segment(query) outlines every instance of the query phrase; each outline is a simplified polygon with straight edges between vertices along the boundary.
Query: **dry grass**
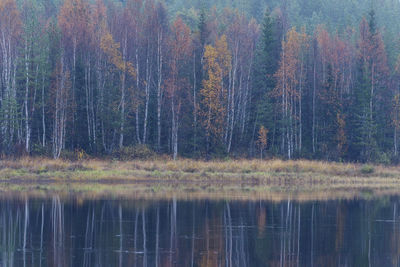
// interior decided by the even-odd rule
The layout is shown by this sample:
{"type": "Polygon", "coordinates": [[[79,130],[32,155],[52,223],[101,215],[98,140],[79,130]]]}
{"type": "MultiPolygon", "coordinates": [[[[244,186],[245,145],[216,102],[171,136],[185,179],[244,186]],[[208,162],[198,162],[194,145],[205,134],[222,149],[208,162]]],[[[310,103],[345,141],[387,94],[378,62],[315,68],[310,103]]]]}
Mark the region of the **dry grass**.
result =
{"type": "Polygon", "coordinates": [[[339,163],[319,161],[299,160],[292,161],[274,160],[263,161],[261,160],[241,160],[219,161],[197,161],[186,159],[174,161],[168,160],[140,161],[141,160],[122,162],[118,161],[92,160],[86,160],[74,162],[61,160],[56,160],[45,158],[30,158],[29,157],[16,160],[0,160],[0,174],[6,170],[24,170],[32,175],[40,173],[53,172],[96,171],[113,171],[117,172],[126,171],[142,171],[150,173],[157,172],[166,172],[182,174],[206,174],[210,176],[222,174],[267,174],[271,175],[288,174],[313,174],[350,177],[357,176],[400,177],[400,167],[374,166],[368,166],[368,170],[364,165],[345,163],[339,163]]]}
{"type": "Polygon", "coordinates": [[[147,161],[139,161],[123,163],[123,164],[132,168],[148,170],[166,170],[173,171],[190,172],[192,173],[204,171],[212,173],[254,173],[261,172],[290,173],[309,172],[342,175],[354,175],[359,173],[359,166],[351,164],[332,163],[317,161],[308,161],[302,160],[294,161],[272,160],[268,161],[254,160],[213,161],[209,162],[188,160],[179,160],[177,161],[155,161],[151,162],[147,161]]]}
{"type": "Polygon", "coordinates": [[[198,173],[221,174],[225,173],[236,174],[271,173],[279,174],[280,173],[292,173],[296,174],[303,173],[313,173],[340,176],[358,176],[373,175],[385,177],[392,177],[400,175],[400,168],[396,167],[378,166],[372,166],[372,171],[368,173],[363,172],[363,165],[357,164],[302,160],[291,161],[275,160],[264,161],[258,160],[243,160],[221,161],[197,161],[185,159],[176,161],[168,160],[142,161],[118,162],[108,162],[92,160],[85,163],[91,168],[96,169],[113,168],[133,170],[142,170],[150,172],[157,171],[167,171],[181,173],[198,173]]]}
{"type": "Polygon", "coordinates": [[[75,162],[42,158],[24,158],[17,160],[6,160],[0,161],[0,196],[7,193],[47,195],[52,192],[68,194],[72,192],[88,197],[114,196],[115,197],[164,199],[174,197],[180,198],[245,199],[265,199],[278,201],[290,198],[301,201],[324,199],[364,197],[393,194],[400,192],[400,168],[396,166],[389,167],[383,166],[368,166],[356,164],[348,164],[301,160],[295,161],[269,160],[270,161],[252,160],[212,161],[177,160],[133,161],[126,162],[98,160],[85,160],[75,162]]]}
{"type": "Polygon", "coordinates": [[[185,159],[176,161],[168,160],[140,161],[130,161],[126,162],[98,160],[85,160],[75,162],[42,158],[23,158],[18,160],[6,160],[0,161],[0,179],[11,183],[32,182],[87,182],[106,183],[115,182],[135,183],[139,182],[188,183],[209,183],[215,186],[221,184],[261,186],[272,185],[279,188],[286,187],[303,187],[319,185],[327,187],[339,186],[363,188],[367,186],[372,186],[376,188],[386,186],[400,186],[400,167],[373,166],[301,160],[295,161],[272,160],[264,161],[259,160],[203,161],[197,161],[185,159]]]}

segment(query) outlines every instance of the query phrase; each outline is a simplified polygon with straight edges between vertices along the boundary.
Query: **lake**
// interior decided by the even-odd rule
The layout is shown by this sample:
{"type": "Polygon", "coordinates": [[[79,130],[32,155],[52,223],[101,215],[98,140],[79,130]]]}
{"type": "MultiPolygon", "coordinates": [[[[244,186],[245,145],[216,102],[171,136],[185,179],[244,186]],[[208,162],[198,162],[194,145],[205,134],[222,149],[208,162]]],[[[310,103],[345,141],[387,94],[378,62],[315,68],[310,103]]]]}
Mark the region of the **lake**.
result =
{"type": "Polygon", "coordinates": [[[399,197],[385,196],[379,198],[314,201],[299,201],[288,199],[276,201],[254,200],[209,200],[205,199],[183,200],[172,197],[165,200],[123,199],[106,198],[88,199],[73,195],[61,196],[56,194],[48,197],[1,197],[0,202],[0,266],[7,266],[277,266],[398,266],[400,257],[400,224],[399,197]]]}

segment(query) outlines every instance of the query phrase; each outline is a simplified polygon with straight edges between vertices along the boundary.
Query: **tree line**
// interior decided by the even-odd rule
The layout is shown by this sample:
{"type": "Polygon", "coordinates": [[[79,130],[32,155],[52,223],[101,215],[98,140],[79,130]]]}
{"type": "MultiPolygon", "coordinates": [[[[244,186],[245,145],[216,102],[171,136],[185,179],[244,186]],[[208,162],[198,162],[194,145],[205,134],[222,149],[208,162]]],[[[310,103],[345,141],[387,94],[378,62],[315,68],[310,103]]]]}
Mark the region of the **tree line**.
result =
{"type": "Polygon", "coordinates": [[[373,7],[360,19],[358,28],[350,25],[332,28],[323,23],[307,28],[307,22],[298,27],[285,1],[271,9],[267,9],[263,18],[258,19],[239,9],[210,7],[191,9],[192,16],[170,10],[168,4],[152,0],[128,0],[122,3],[111,1],[66,0],[61,3],[30,0],[0,0],[0,152],[3,156],[24,154],[60,156],[67,151],[80,150],[92,155],[106,155],[134,146],[146,146],[159,153],[168,153],[173,157],[276,156],[287,158],[312,158],[334,160],[390,162],[398,159],[400,119],[400,64],[390,58],[398,52],[393,48],[388,55],[385,44],[394,42],[384,40],[384,28],[379,26],[373,7]]]}

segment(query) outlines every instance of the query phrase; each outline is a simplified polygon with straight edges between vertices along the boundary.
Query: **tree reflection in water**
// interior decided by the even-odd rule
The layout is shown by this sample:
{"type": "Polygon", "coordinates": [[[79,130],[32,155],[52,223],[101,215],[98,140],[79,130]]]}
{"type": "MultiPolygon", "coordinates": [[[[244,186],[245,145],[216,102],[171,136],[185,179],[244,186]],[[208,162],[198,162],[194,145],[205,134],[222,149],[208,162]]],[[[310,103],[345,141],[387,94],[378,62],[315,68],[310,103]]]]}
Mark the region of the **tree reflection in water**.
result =
{"type": "Polygon", "coordinates": [[[1,251],[0,262],[1,266],[264,266],[324,266],[329,265],[370,266],[395,266],[399,265],[400,245],[400,226],[398,218],[398,197],[372,200],[333,201],[300,203],[289,199],[283,202],[253,201],[213,201],[209,200],[183,201],[174,199],[166,201],[122,200],[83,200],[73,197],[66,199],[56,196],[50,199],[25,198],[21,199],[1,199],[0,204],[0,239],[1,251]]]}

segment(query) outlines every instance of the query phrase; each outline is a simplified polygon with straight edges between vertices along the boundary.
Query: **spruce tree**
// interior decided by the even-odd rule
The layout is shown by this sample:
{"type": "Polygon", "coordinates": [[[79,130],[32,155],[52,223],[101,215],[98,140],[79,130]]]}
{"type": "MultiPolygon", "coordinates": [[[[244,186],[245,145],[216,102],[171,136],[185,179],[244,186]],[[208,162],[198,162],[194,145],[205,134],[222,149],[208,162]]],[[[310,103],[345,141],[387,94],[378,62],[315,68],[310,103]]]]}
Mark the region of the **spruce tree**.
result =
{"type": "Polygon", "coordinates": [[[370,80],[368,70],[362,61],[363,60],[358,60],[357,65],[357,80],[352,99],[351,118],[351,124],[348,130],[351,134],[350,139],[350,143],[349,154],[350,158],[358,161],[365,162],[371,160],[372,153],[375,149],[376,143],[374,137],[376,128],[371,120],[369,105],[370,93],[370,80]]]}
{"type": "MultiPolygon", "coordinates": [[[[255,127],[263,125],[270,130],[270,135],[273,135],[276,127],[274,117],[274,102],[271,93],[275,86],[275,82],[274,73],[276,72],[278,59],[278,48],[277,41],[275,38],[275,28],[276,24],[269,11],[267,10],[264,16],[262,27],[262,32],[259,45],[258,46],[254,65],[253,80],[253,101],[255,110],[254,111],[255,117],[253,118],[255,127]]],[[[273,141],[273,138],[269,139],[273,141]]]]}

